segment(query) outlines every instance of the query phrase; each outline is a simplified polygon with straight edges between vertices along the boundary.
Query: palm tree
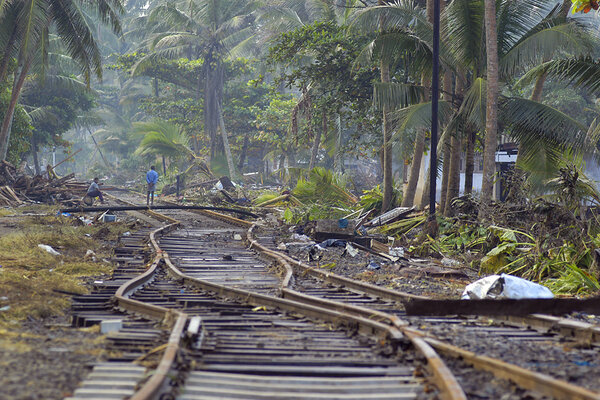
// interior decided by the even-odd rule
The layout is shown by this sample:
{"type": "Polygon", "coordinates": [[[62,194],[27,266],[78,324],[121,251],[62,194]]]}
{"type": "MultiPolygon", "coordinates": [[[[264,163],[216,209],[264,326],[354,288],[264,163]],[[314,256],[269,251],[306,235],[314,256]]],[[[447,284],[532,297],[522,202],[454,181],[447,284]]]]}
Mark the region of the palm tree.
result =
{"type": "Polygon", "coordinates": [[[486,205],[491,201],[495,170],[495,155],[497,143],[498,107],[497,103],[499,90],[498,55],[498,46],[496,22],[496,9],[495,0],[484,0],[484,17],[485,23],[487,74],[486,122],[484,152],[483,161],[482,194],[482,206],[479,212],[480,217],[487,215],[487,209],[486,205]]]}
{"type": "Polygon", "coordinates": [[[92,75],[102,78],[102,66],[100,53],[92,31],[86,21],[82,7],[91,9],[98,15],[101,22],[110,24],[114,32],[120,32],[120,25],[118,15],[122,10],[121,0],[98,0],[93,2],[86,0],[29,0],[25,1],[5,0],[0,12],[0,26],[9,28],[3,31],[9,32],[0,61],[0,73],[7,74],[5,66],[11,56],[17,59],[17,67],[14,74],[11,98],[0,128],[0,160],[5,160],[14,112],[23,86],[31,68],[36,64],[41,66],[43,70],[47,62],[49,36],[53,31],[63,41],[68,55],[76,61],[79,66],[85,82],[89,85],[92,75]]]}
{"type": "MultiPolygon", "coordinates": [[[[225,136],[224,125],[219,123],[222,118],[223,88],[226,80],[224,60],[228,57],[228,51],[251,33],[250,24],[253,19],[251,12],[256,8],[256,3],[240,0],[223,1],[213,0],[188,0],[185,9],[178,7],[179,2],[166,2],[155,7],[149,15],[148,22],[152,24],[156,32],[150,44],[150,49],[154,52],[139,61],[133,71],[134,75],[139,74],[158,57],[168,58],[181,57],[204,60],[202,76],[204,93],[204,119],[205,132],[211,143],[210,153],[211,157],[224,150],[228,158],[228,164],[233,170],[233,164],[226,140],[219,140],[216,130],[221,129],[221,137],[225,136]]],[[[231,175],[236,171],[230,170],[231,175]]]]}
{"type": "MultiPolygon", "coordinates": [[[[514,75],[541,61],[542,57],[555,53],[559,49],[565,49],[573,53],[584,54],[591,48],[589,37],[585,27],[573,21],[566,22],[552,6],[538,0],[509,0],[499,3],[498,13],[500,23],[497,29],[498,60],[497,67],[499,82],[509,82],[514,75]]],[[[484,132],[486,121],[486,95],[487,83],[485,79],[486,65],[481,61],[485,50],[483,32],[483,0],[455,0],[446,7],[442,20],[441,62],[444,67],[454,72],[461,85],[465,84],[465,96],[458,93],[454,101],[454,116],[449,120],[443,135],[463,131],[469,136],[469,132],[484,132]]],[[[556,110],[539,104],[522,103],[524,99],[500,98],[500,116],[510,134],[532,146],[536,143],[555,146],[577,146],[580,142],[581,125],[556,110]],[[544,118],[563,121],[560,126],[565,128],[572,136],[558,134],[560,129],[544,123],[544,118]],[[529,112],[525,113],[512,106],[518,104],[529,107],[529,112]],[[527,133],[523,126],[535,127],[527,133]]],[[[362,20],[373,29],[377,29],[380,15],[384,14],[390,25],[395,25],[398,39],[404,34],[412,39],[411,48],[422,49],[422,58],[416,52],[412,54],[414,74],[427,70],[427,63],[417,61],[425,58],[430,46],[430,27],[421,14],[415,16],[415,7],[406,2],[400,2],[382,7],[374,7],[359,14],[372,15],[362,20]]],[[[409,95],[424,89],[414,84],[401,84],[397,82],[388,86],[386,95],[380,96],[380,100],[401,105],[401,99],[409,99],[407,109],[401,111],[395,137],[406,137],[405,127],[410,127],[414,133],[420,127],[427,127],[430,122],[429,118],[424,117],[428,110],[415,103],[409,95]]],[[[396,55],[405,48],[407,40],[396,39],[396,55]]],[[[452,146],[452,151],[459,151],[460,145],[452,146]]],[[[496,149],[495,141],[488,148],[496,149]]]]}

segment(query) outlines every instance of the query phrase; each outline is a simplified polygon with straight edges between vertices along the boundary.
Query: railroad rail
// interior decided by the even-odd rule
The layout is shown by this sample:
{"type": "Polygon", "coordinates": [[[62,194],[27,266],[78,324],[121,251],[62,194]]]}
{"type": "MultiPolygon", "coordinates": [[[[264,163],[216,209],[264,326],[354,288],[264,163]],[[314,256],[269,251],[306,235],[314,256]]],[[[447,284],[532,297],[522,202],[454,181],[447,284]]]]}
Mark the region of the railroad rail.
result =
{"type": "MultiPolygon", "coordinates": [[[[269,247],[256,233],[260,228],[246,221],[205,210],[196,211],[204,215],[243,228],[234,232],[229,229],[186,229],[184,234],[174,230],[179,224],[176,217],[145,210],[154,217],[169,221],[169,225],[152,231],[149,238],[155,254],[150,267],[143,276],[130,280],[117,291],[115,298],[119,309],[149,318],[165,321],[171,333],[162,358],[151,379],[139,387],[132,398],[140,399],[151,398],[159,392],[175,360],[175,355],[183,351],[178,347],[189,316],[204,314],[201,322],[188,323],[188,338],[193,337],[197,345],[199,336],[206,343],[206,326],[218,325],[213,317],[214,310],[204,310],[199,306],[224,299],[236,300],[236,313],[251,318],[259,318],[252,313],[278,312],[276,323],[271,313],[267,331],[279,326],[298,326],[299,322],[286,319],[291,315],[300,315],[367,336],[376,337],[380,348],[390,353],[397,352],[408,340],[426,359],[429,372],[440,392],[440,397],[452,399],[466,398],[456,380],[435,351],[462,358],[467,362],[504,378],[511,374],[518,385],[558,398],[599,399],[598,393],[499,361],[482,361],[480,356],[447,344],[410,327],[400,305],[409,299],[421,297],[379,287],[315,269],[269,247]],[[243,246],[241,239],[245,239],[250,248],[276,264],[276,274],[264,264],[258,268],[255,255],[243,246]],[[211,247],[207,237],[225,233],[229,236],[228,249],[211,247]],[[191,291],[188,296],[180,296],[182,292],[191,291]],[[231,269],[239,269],[234,277],[231,269]],[[324,287],[323,282],[335,287],[324,287]]],[[[306,384],[310,381],[297,374],[278,383],[265,377],[247,376],[248,368],[257,371],[256,361],[265,362],[255,351],[248,357],[256,359],[243,373],[218,370],[189,373],[188,378],[192,382],[180,399],[215,398],[215,393],[202,389],[212,378],[228,387],[227,394],[238,398],[277,398],[286,388],[307,394],[306,384]],[[280,391],[259,395],[258,391],[267,386],[280,391]]],[[[408,391],[408,399],[420,383],[406,375],[407,370],[400,376],[403,383],[392,387],[398,391],[408,391]]],[[[317,389],[335,396],[334,381],[329,377],[316,378],[317,389]]],[[[365,392],[356,391],[351,398],[404,398],[390,392],[380,393],[381,397],[365,397],[365,392]]],[[[202,352],[191,349],[192,365],[202,358],[202,352]]],[[[362,387],[366,381],[353,377],[355,386],[362,387]]],[[[228,325],[238,326],[244,320],[238,320],[228,325]]],[[[379,385],[391,383],[383,379],[379,385]]],[[[345,376],[352,375],[346,367],[345,376]]],[[[301,398],[330,398],[306,396],[301,398]]]]}

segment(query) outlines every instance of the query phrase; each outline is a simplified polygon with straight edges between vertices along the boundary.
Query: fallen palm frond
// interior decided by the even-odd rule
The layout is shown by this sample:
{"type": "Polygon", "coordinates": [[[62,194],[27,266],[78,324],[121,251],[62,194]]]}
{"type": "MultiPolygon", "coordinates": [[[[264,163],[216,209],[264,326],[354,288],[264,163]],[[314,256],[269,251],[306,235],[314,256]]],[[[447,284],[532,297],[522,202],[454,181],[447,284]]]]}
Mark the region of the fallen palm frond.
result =
{"type": "Polygon", "coordinates": [[[349,192],[346,188],[348,181],[347,177],[321,167],[316,167],[310,171],[309,179],[300,178],[295,189],[293,191],[293,195],[299,199],[302,203],[314,203],[318,202],[335,205],[342,205],[351,206],[357,203],[359,200],[356,196],[349,192]]]}
{"type": "Polygon", "coordinates": [[[397,236],[409,233],[413,229],[419,226],[425,222],[427,218],[426,214],[402,220],[380,227],[379,231],[386,234],[391,235],[397,236]]]}
{"type": "Polygon", "coordinates": [[[286,202],[286,201],[295,206],[302,206],[303,204],[296,198],[292,195],[288,193],[289,194],[285,194],[278,196],[264,199],[266,198],[261,199],[262,201],[257,200],[255,205],[258,207],[262,207],[271,206],[282,202],[286,202]]]}

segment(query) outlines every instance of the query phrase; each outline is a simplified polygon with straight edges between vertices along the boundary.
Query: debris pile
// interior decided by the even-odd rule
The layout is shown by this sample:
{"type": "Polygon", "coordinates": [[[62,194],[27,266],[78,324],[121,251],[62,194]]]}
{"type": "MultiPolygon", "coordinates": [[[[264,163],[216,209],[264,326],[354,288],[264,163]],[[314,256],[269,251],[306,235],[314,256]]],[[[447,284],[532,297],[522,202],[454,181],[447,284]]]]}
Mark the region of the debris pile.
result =
{"type": "Polygon", "coordinates": [[[79,204],[81,197],[85,194],[87,187],[86,183],[75,181],[75,174],[70,174],[60,178],[48,178],[55,174],[30,176],[7,161],[2,161],[0,164],[0,206],[16,206],[28,202],[34,202],[52,204],[59,203],[63,205],[73,206],[79,204]]]}

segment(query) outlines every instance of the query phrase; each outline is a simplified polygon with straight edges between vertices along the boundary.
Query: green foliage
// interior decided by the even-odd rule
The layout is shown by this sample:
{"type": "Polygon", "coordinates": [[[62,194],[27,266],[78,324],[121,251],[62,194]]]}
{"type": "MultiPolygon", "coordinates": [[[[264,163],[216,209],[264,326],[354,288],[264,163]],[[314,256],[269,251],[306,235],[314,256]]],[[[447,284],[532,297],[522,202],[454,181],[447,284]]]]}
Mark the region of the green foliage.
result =
{"type": "MultiPolygon", "coordinates": [[[[381,208],[383,200],[383,193],[379,184],[375,188],[368,190],[363,190],[363,195],[360,196],[359,205],[364,211],[375,210],[379,213],[381,213],[381,208]]],[[[402,197],[402,193],[400,189],[395,186],[392,195],[392,207],[397,207],[401,203],[402,197]]]]}
{"type": "Polygon", "coordinates": [[[355,196],[346,189],[348,182],[348,178],[343,175],[337,174],[330,170],[320,167],[315,167],[310,173],[308,179],[300,178],[292,193],[303,203],[319,203],[325,205],[350,207],[356,204],[358,200],[355,196]]]}
{"type": "Polygon", "coordinates": [[[169,122],[159,120],[155,120],[151,122],[138,122],[133,124],[134,129],[133,134],[143,136],[143,137],[135,153],[141,155],[153,154],[172,158],[174,159],[182,157],[194,157],[193,151],[189,147],[189,138],[184,134],[178,126],[169,122]]]}
{"type": "MultiPolygon", "coordinates": [[[[32,120],[22,106],[17,105],[13,119],[12,130],[8,148],[7,161],[18,164],[22,158],[23,153],[29,150],[30,144],[30,138],[33,132],[32,120]]],[[[9,89],[1,85],[0,86],[0,115],[4,115],[9,103],[11,93],[9,89]]]]}

